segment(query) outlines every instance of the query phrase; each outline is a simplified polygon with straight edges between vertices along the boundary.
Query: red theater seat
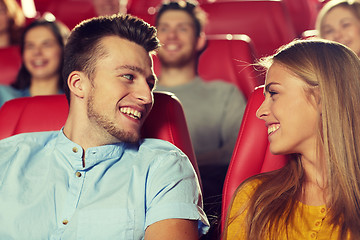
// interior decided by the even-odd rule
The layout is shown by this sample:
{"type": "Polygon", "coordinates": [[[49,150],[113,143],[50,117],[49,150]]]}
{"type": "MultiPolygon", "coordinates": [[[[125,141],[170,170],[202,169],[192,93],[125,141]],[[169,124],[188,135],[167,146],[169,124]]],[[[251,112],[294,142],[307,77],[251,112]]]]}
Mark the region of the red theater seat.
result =
{"type": "MultiPolygon", "coordinates": [[[[42,96],[19,98],[8,101],[0,108],[0,139],[2,139],[19,133],[40,131],[59,130],[64,124],[67,118],[68,112],[68,104],[64,95],[53,95],[51,96],[42,96]]],[[[182,150],[189,158],[199,177],[199,173],[195,156],[188,131],[184,114],[180,102],[173,94],[162,92],[156,92],[154,95],[154,105],[152,110],[145,122],[142,131],[142,137],[163,139],[172,143],[182,150]]]]}
{"type": "Polygon", "coordinates": [[[246,179],[253,175],[278,169],[285,165],[287,161],[285,155],[272,155],[268,149],[269,145],[267,133],[267,129],[263,120],[258,119],[256,116],[256,111],[260,106],[264,99],[263,88],[261,87],[254,91],[248,101],[245,111],[237,140],[232,157],[225,180],[224,184],[222,200],[222,228],[224,225],[228,209],[234,193],[239,185],[246,179]]]}
{"type": "Polygon", "coordinates": [[[87,0],[62,0],[60,1],[51,1],[48,5],[46,11],[50,12],[59,20],[69,27],[70,30],[83,20],[97,16],[93,5],[91,1],[87,0]]]}
{"type": "Polygon", "coordinates": [[[203,79],[208,80],[221,79],[235,84],[247,99],[255,88],[263,83],[259,75],[254,69],[253,65],[256,61],[256,54],[252,42],[248,36],[239,34],[233,35],[230,34],[226,35],[208,35],[208,45],[206,49],[201,55],[199,60],[198,73],[203,79]]]}
{"type": "Polygon", "coordinates": [[[307,30],[314,29],[315,27],[315,23],[318,12],[320,9],[322,5],[321,1],[317,0],[283,0],[288,10],[294,26],[297,36],[301,36],[302,33],[307,30]]]}
{"type": "Polygon", "coordinates": [[[0,84],[7,85],[8,85],[15,81],[16,77],[21,65],[22,59],[21,61],[21,56],[19,48],[16,46],[9,46],[11,47],[0,48],[0,84]]]}
{"type": "Polygon", "coordinates": [[[269,0],[265,1],[255,0],[246,0],[242,1],[236,1],[205,3],[201,4],[201,6],[208,14],[209,21],[206,27],[205,32],[208,34],[247,34],[252,40],[256,50],[260,57],[273,54],[276,49],[282,45],[288,43],[296,37],[295,31],[288,13],[283,2],[278,0],[269,0]]]}
{"type": "MultiPolygon", "coordinates": [[[[252,42],[248,36],[240,34],[231,35],[231,34],[225,35],[211,35],[207,36],[208,40],[207,47],[200,57],[198,68],[198,74],[205,80],[211,81],[212,80],[223,80],[232,83],[239,88],[239,89],[247,99],[249,97],[254,88],[262,84],[262,79],[252,66],[256,60],[256,54],[252,42]]],[[[155,74],[159,75],[161,70],[161,65],[157,57],[153,56],[155,74]]]]}

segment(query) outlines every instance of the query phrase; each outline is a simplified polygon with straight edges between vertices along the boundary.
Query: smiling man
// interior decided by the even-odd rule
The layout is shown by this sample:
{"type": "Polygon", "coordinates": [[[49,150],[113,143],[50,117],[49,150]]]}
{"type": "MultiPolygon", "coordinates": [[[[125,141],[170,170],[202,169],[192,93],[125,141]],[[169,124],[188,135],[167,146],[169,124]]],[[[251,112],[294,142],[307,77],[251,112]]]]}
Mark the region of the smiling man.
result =
{"type": "Polygon", "coordinates": [[[110,17],[101,17],[84,21],[73,30],[66,45],[63,75],[67,82],[64,90],[70,105],[68,118],[63,128],[57,132],[28,133],[19,135],[0,141],[0,239],[158,239],[196,239],[208,229],[207,219],[201,207],[200,187],[196,175],[188,158],[179,150],[168,142],[154,139],[140,139],[140,130],[153,105],[153,90],[156,80],[152,67],[151,54],[158,46],[158,41],[155,36],[156,30],[143,21],[128,15],[114,15],[110,17]]]}

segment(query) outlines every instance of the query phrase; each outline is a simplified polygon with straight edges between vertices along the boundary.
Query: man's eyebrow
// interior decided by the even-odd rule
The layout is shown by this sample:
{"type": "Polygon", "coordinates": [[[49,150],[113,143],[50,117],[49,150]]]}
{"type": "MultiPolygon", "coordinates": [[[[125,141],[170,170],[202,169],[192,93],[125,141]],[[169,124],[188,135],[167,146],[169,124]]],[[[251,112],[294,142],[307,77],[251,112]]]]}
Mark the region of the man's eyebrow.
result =
{"type": "Polygon", "coordinates": [[[144,69],[141,68],[136,66],[130,65],[123,65],[119,66],[115,69],[117,70],[126,69],[134,71],[139,73],[143,75],[145,75],[145,73],[144,69]]]}
{"type": "MultiPolygon", "coordinates": [[[[145,76],[146,74],[145,75],[145,70],[139,67],[131,65],[122,65],[118,67],[117,66],[116,70],[127,69],[132,71],[137,72],[142,75],[145,76]]],[[[146,76],[146,79],[149,80],[156,80],[156,79],[155,75],[151,74],[150,76],[146,76]]]]}

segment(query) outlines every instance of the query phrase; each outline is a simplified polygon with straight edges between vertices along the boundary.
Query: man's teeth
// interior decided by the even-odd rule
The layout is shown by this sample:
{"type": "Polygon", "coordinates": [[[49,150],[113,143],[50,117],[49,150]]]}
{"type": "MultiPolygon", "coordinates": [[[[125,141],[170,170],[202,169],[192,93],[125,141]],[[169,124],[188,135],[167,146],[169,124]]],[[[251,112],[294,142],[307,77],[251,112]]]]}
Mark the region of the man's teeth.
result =
{"type": "Polygon", "coordinates": [[[141,117],[141,112],[138,111],[134,109],[127,107],[125,108],[121,108],[120,111],[125,114],[135,119],[140,119],[141,117]]]}
{"type": "Polygon", "coordinates": [[[278,124],[273,124],[275,125],[270,125],[268,128],[268,135],[269,135],[278,129],[279,129],[280,125],[278,124]]]}

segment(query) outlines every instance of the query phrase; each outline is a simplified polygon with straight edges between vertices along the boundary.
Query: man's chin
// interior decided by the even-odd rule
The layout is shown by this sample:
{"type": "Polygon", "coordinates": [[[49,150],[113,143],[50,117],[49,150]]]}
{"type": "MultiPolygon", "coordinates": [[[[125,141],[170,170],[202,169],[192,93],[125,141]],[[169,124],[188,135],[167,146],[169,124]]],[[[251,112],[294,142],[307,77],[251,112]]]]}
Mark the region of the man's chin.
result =
{"type": "Polygon", "coordinates": [[[140,139],[140,135],[139,133],[127,132],[122,131],[112,134],[113,136],[119,140],[119,142],[134,143],[138,142],[140,139]]]}

